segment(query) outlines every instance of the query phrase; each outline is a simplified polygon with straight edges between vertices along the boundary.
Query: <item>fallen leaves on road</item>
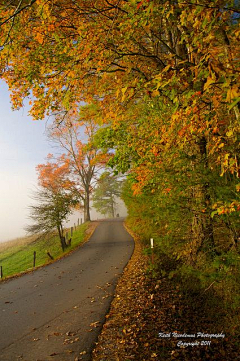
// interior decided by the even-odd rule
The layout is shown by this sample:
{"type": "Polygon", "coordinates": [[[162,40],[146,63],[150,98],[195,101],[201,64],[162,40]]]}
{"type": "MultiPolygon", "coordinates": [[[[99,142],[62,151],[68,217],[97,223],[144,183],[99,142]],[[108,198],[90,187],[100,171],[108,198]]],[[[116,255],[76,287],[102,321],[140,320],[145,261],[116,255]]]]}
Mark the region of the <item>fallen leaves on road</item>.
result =
{"type": "Polygon", "coordinates": [[[68,336],[75,336],[76,334],[76,332],[69,331],[65,334],[68,336]]]}
{"type": "Polygon", "coordinates": [[[65,339],[63,343],[64,345],[68,344],[72,344],[77,342],[81,339],[78,337],[74,338],[76,339],[68,339],[70,338],[65,339]]]}
{"type": "Polygon", "coordinates": [[[49,355],[51,357],[59,355],[58,354],[54,352],[49,355]]]}
{"type": "Polygon", "coordinates": [[[91,322],[90,327],[94,327],[95,328],[100,326],[100,322],[98,321],[92,323],[91,322]]]}
{"type": "Polygon", "coordinates": [[[62,334],[63,333],[55,332],[52,334],[55,336],[61,336],[62,334]]]}

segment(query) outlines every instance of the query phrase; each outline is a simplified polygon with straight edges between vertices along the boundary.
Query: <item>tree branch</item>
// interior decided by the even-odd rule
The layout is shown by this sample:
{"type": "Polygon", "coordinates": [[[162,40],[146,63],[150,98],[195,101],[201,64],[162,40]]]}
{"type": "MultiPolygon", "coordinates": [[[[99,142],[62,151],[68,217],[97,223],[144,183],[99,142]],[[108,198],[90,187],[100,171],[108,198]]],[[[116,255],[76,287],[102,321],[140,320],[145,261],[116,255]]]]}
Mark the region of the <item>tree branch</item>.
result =
{"type": "Polygon", "coordinates": [[[36,1],[37,0],[31,0],[31,2],[23,7],[24,8],[20,8],[21,5],[23,0],[21,0],[18,5],[17,8],[13,14],[14,15],[12,15],[1,23],[0,22],[0,27],[11,20],[12,19],[13,19],[20,13],[26,9],[32,6],[36,1]]]}

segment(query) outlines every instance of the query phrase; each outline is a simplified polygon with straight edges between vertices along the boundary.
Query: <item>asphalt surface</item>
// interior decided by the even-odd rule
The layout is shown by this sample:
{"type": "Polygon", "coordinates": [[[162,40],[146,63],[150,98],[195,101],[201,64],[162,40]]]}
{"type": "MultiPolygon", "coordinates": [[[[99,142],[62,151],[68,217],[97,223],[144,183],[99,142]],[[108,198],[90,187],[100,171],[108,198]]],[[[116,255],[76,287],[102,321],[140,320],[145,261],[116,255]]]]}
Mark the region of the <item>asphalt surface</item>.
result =
{"type": "Polygon", "coordinates": [[[117,280],[125,267],[133,251],[134,243],[131,237],[125,229],[121,219],[101,221],[88,242],[67,257],[52,264],[18,278],[12,279],[6,282],[0,283],[0,361],[45,361],[52,360],[60,361],[91,360],[91,354],[112,300],[117,280]]]}

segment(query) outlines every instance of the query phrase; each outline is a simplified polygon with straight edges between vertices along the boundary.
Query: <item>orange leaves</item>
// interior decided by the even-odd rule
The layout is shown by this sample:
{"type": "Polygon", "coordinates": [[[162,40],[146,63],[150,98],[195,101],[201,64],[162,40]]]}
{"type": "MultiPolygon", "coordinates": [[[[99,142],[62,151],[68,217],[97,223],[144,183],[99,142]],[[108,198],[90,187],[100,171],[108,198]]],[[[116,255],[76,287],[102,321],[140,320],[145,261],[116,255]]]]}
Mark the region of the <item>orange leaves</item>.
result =
{"type": "Polygon", "coordinates": [[[38,31],[36,35],[35,36],[36,41],[37,40],[40,45],[42,45],[44,42],[44,35],[39,32],[38,31]]]}
{"type": "Polygon", "coordinates": [[[169,193],[171,192],[171,188],[166,188],[165,190],[164,188],[164,193],[168,194],[169,193]]]}
{"type": "Polygon", "coordinates": [[[51,189],[56,193],[63,188],[67,190],[71,189],[74,183],[70,180],[69,175],[69,161],[63,156],[61,156],[54,161],[54,159],[50,153],[48,156],[48,162],[45,164],[39,164],[36,168],[38,174],[38,178],[40,186],[51,189]]]}
{"type": "Polygon", "coordinates": [[[153,170],[150,169],[144,166],[144,164],[134,169],[135,177],[137,181],[137,183],[134,183],[132,186],[133,191],[133,195],[136,195],[141,194],[143,188],[147,185],[149,181],[152,177],[154,173],[153,170]]]}
{"type": "Polygon", "coordinates": [[[113,158],[113,154],[107,153],[103,153],[101,152],[97,154],[96,155],[93,160],[92,164],[97,164],[95,165],[99,164],[102,165],[107,166],[108,163],[111,158],[113,158]]]}
{"type": "Polygon", "coordinates": [[[211,214],[212,218],[213,217],[217,215],[222,215],[226,214],[230,215],[231,213],[238,212],[240,211],[240,202],[236,201],[232,201],[234,202],[228,203],[219,202],[213,205],[213,210],[211,214]]]}

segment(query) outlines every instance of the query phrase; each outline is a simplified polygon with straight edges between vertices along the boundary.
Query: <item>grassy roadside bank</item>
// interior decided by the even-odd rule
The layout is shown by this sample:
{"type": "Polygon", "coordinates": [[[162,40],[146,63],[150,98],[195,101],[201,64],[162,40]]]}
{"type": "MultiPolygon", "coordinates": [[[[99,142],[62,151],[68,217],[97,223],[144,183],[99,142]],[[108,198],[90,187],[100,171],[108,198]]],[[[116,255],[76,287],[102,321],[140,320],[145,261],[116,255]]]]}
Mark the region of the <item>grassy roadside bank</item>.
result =
{"type": "Polygon", "coordinates": [[[96,223],[87,222],[75,228],[73,234],[71,244],[63,253],[62,251],[60,243],[57,235],[52,235],[45,239],[37,238],[36,236],[21,238],[21,239],[0,244],[0,266],[2,266],[3,272],[3,280],[7,278],[33,269],[33,253],[36,252],[36,267],[43,266],[53,261],[51,259],[47,253],[48,253],[56,260],[66,255],[77,247],[89,237],[95,228],[96,223]]]}
{"type": "Polygon", "coordinates": [[[128,361],[132,360],[143,361],[148,361],[152,360],[161,361],[171,360],[198,361],[206,360],[227,361],[237,360],[239,347],[237,334],[231,331],[223,322],[226,311],[220,301],[213,305],[213,295],[209,292],[202,293],[186,292],[182,284],[169,276],[172,271],[171,265],[167,259],[162,258],[162,264],[165,264],[165,274],[154,274],[151,270],[150,260],[143,252],[143,246],[135,235],[135,251],[123,274],[116,288],[115,296],[93,354],[92,361],[128,361]],[[218,337],[213,335],[223,335],[218,337]]]}

